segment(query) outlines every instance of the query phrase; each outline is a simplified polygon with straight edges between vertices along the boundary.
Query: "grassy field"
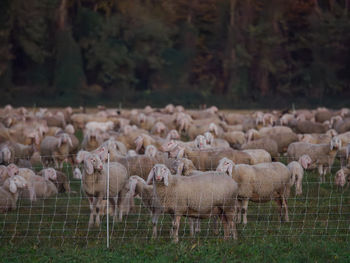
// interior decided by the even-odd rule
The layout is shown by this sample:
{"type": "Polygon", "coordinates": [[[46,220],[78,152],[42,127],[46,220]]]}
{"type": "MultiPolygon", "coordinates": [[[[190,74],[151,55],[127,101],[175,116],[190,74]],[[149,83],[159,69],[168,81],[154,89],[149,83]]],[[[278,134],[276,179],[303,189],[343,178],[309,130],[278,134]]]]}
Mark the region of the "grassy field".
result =
{"type": "Polygon", "coordinates": [[[250,202],[248,210],[248,225],[238,225],[239,241],[222,241],[223,231],[217,236],[213,233],[212,222],[206,219],[201,222],[202,232],[194,238],[190,238],[188,223],[183,218],[179,232],[180,242],[176,245],[171,242],[169,235],[171,224],[169,216],[162,216],[159,221],[159,239],[151,240],[152,230],[149,213],[136,199],[136,210],[121,222],[111,223],[110,249],[106,249],[106,217],[101,227],[88,229],[89,210],[88,201],[81,191],[81,182],[72,178],[70,166],[64,168],[71,178],[71,189],[77,192],[73,194],[64,193],[52,198],[31,203],[26,200],[19,200],[15,211],[0,215],[0,252],[1,262],[138,262],[166,262],[170,261],[191,262],[230,262],[234,261],[243,262],[259,261],[266,262],[329,262],[333,261],[350,262],[350,253],[348,253],[350,204],[349,190],[339,190],[333,185],[335,171],[340,168],[337,162],[331,174],[327,176],[327,183],[319,184],[317,173],[306,171],[303,182],[303,195],[296,197],[293,190],[289,203],[290,223],[280,223],[275,202],[259,204],[250,202]]]}

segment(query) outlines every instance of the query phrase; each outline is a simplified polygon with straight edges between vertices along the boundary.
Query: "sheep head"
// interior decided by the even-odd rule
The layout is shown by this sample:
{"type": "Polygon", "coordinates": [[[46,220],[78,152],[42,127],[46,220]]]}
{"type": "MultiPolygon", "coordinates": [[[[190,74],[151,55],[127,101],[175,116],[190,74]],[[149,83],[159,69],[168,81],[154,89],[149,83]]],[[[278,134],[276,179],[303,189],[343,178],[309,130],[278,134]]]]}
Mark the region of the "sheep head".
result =
{"type": "Polygon", "coordinates": [[[53,180],[53,181],[57,180],[57,173],[55,169],[51,168],[46,168],[48,169],[44,169],[43,172],[43,177],[47,180],[53,180]]]}
{"type": "Polygon", "coordinates": [[[206,132],[205,131],[204,136],[206,140],[206,142],[208,145],[212,145],[214,140],[214,137],[211,132],[206,132]]]}
{"type": "Polygon", "coordinates": [[[179,131],[177,131],[173,129],[174,130],[170,130],[167,136],[168,141],[169,140],[174,139],[172,140],[176,139],[179,139],[180,137],[179,133],[177,132],[179,131]]]}
{"type": "Polygon", "coordinates": [[[198,135],[195,140],[195,146],[199,149],[203,149],[207,148],[207,142],[206,138],[202,135],[198,135]]]}
{"type": "Polygon", "coordinates": [[[18,190],[18,189],[22,189],[26,187],[27,187],[27,181],[22,177],[18,175],[17,175],[7,179],[11,182],[10,183],[9,189],[11,193],[15,194],[18,190]]]}
{"type": "Polygon", "coordinates": [[[335,178],[335,185],[342,187],[344,187],[344,186],[346,182],[346,177],[345,173],[343,169],[339,169],[341,170],[337,171],[335,178]]]}
{"type": "Polygon", "coordinates": [[[73,147],[72,141],[69,135],[65,133],[61,133],[63,134],[60,134],[58,140],[59,138],[58,143],[58,147],[59,149],[62,145],[63,144],[67,144],[71,147],[73,147]]]}
{"type": "Polygon", "coordinates": [[[136,146],[136,147],[135,151],[138,152],[139,152],[143,145],[144,141],[144,137],[141,135],[139,135],[135,140],[134,142],[136,146]]]}
{"type": "Polygon", "coordinates": [[[98,155],[96,154],[90,154],[84,158],[84,168],[86,172],[88,175],[92,175],[96,169],[97,172],[98,171],[102,171],[103,167],[103,165],[98,155]]]}
{"type": "Polygon", "coordinates": [[[157,153],[157,150],[155,146],[153,145],[149,145],[146,147],[145,154],[145,155],[151,157],[155,157],[157,153]]]}
{"type": "Polygon", "coordinates": [[[169,176],[171,176],[170,170],[163,164],[156,164],[152,169],[149,174],[147,180],[147,184],[151,184],[153,182],[162,182],[163,180],[164,185],[167,186],[169,185],[169,176]]]}
{"type": "Polygon", "coordinates": [[[336,137],[332,138],[332,139],[330,143],[330,150],[338,150],[342,147],[342,143],[340,139],[338,138],[340,137],[336,137]]]}
{"type": "Polygon", "coordinates": [[[230,176],[232,176],[233,166],[234,168],[234,162],[231,160],[225,157],[220,160],[217,168],[216,171],[223,172],[229,175],[230,176]]]}
{"type": "Polygon", "coordinates": [[[9,163],[11,159],[11,152],[9,148],[8,147],[4,147],[1,151],[2,157],[2,161],[6,163],[9,163]]]}
{"type": "Polygon", "coordinates": [[[302,155],[299,159],[298,161],[303,168],[306,169],[312,164],[312,160],[310,156],[306,154],[304,155],[302,155]]]}
{"type": "Polygon", "coordinates": [[[15,164],[11,164],[7,166],[7,170],[8,174],[10,177],[15,177],[13,176],[19,175],[19,169],[15,164]]]}

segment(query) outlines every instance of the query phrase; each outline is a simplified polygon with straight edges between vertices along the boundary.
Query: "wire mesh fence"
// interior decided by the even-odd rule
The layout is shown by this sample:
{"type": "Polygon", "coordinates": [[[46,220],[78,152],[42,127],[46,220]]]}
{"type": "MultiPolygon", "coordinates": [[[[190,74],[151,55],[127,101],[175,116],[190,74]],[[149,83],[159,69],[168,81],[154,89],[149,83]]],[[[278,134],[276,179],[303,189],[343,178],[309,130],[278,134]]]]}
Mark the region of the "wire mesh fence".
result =
{"type": "MultiPolygon", "coordinates": [[[[35,202],[24,198],[18,198],[16,210],[0,213],[0,242],[11,242],[15,243],[28,242],[51,242],[57,244],[69,243],[73,242],[81,244],[86,244],[98,242],[105,243],[109,240],[113,247],[113,242],[124,240],[131,242],[152,239],[152,223],[150,211],[146,209],[140,199],[136,197],[134,206],[128,215],[124,217],[122,221],[117,221],[110,215],[108,225],[106,211],[99,227],[89,227],[90,204],[84,192],[81,180],[72,178],[73,167],[66,164],[62,170],[69,178],[71,192],[62,193],[45,199],[39,199],[35,202]]],[[[331,173],[327,174],[326,182],[320,183],[317,171],[305,171],[302,185],[303,191],[300,196],[295,195],[294,188],[288,198],[289,222],[281,222],[278,211],[278,207],[274,201],[261,203],[250,201],[248,209],[248,223],[245,225],[241,223],[237,225],[239,239],[277,237],[296,238],[305,236],[317,238],[324,237],[348,238],[350,234],[350,204],[349,191],[346,187],[340,188],[334,184],[335,172],[342,167],[336,161],[331,173]]],[[[218,227],[218,234],[214,225],[214,217],[212,217],[207,219],[200,219],[200,232],[196,233],[196,237],[205,239],[222,238],[224,234],[222,223],[218,227]]],[[[161,214],[158,221],[158,234],[157,239],[169,240],[172,229],[172,218],[167,214],[161,214]]],[[[183,216],[179,232],[180,239],[191,239],[190,228],[191,223],[189,218],[183,216]]],[[[129,163],[141,167],[141,164],[129,163]]],[[[40,167],[33,168],[38,171],[40,167]]]]}

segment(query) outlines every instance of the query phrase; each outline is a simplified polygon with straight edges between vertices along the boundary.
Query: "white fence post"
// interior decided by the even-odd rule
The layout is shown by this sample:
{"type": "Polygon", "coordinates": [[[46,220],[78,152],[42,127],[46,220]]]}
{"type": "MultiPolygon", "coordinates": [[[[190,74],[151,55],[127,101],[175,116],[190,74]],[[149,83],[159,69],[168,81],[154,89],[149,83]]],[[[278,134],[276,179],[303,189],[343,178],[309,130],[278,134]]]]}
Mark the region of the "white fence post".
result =
{"type": "Polygon", "coordinates": [[[107,169],[107,217],[106,215],[107,219],[107,248],[109,248],[109,175],[110,157],[109,152],[108,152],[107,169]]]}

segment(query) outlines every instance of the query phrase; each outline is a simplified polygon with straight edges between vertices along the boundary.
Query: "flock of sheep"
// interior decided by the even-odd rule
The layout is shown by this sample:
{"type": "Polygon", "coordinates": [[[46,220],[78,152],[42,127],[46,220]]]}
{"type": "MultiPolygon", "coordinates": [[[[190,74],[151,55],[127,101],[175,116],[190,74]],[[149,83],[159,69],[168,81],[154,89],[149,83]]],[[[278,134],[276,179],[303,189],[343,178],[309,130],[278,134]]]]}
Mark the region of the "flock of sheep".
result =
{"type": "Polygon", "coordinates": [[[301,195],[304,170],[318,169],[321,184],[326,181],[326,175],[330,172],[336,158],[340,160],[341,168],[336,174],[334,184],[344,188],[350,173],[350,110],[346,108],[339,110],[326,109],[264,112],[260,111],[244,114],[220,111],[216,107],[200,110],[186,110],[181,106],[174,106],[170,104],[160,110],[148,106],[140,110],[116,110],[99,107],[97,112],[87,113],[82,109],[73,110],[69,107],[61,110],[14,108],[9,105],[0,110],[0,213],[15,209],[19,197],[34,202],[38,199],[45,199],[63,192],[71,192],[68,175],[62,171],[64,162],[71,163],[73,178],[81,180],[82,189],[88,199],[90,206],[89,227],[100,225],[101,217],[109,213],[115,221],[119,221],[133,209],[135,198],[141,199],[142,204],[152,213],[153,237],[157,237],[157,224],[160,214],[169,214],[173,219],[171,235],[177,243],[181,217],[189,217],[191,236],[200,230],[200,219],[213,217],[214,231],[218,232],[218,219],[222,222],[225,240],[230,237],[237,238],[236,223],[247,224],[248,201],[263,202],[276,201],[281,220],[289,221],[287,202],[294,184],[296,194],[301,195]],[[83,130],[83,139],[81,143],[76,136],[78,130],[83,130]],[[287,159],[288,165],[282,164],[281,159],[287,159]],[[36,167],[44,167],[39,172],[36,167]]]}

